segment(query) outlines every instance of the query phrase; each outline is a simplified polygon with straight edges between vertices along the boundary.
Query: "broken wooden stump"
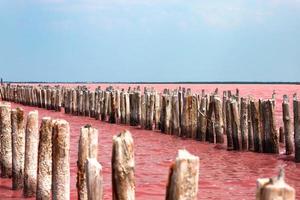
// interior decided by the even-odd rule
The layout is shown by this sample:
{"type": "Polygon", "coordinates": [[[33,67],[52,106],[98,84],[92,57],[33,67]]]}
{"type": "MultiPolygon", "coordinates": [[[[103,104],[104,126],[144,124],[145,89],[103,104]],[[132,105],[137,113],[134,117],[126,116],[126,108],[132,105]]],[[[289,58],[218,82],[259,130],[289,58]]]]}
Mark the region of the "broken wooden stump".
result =
{"type": "Polygon", "coordinates": [[[77,169],[78,167],[77,176],[77,183],[76,183],[78,195],[78,199],[84,200],[88,199],[87,193],[86,176],[86,169],[85,165],[88,158],[92,158],[97,159],[98,143],[98,130],[94,128],[93,129],[90,125],[86,125],[83,127],[81,127],[80,132],[80,137],[78,147],[78,154],[77,169]]]}
{"type": "Polygon", "coordinates": [[[197,198],[198,189],[199,169],[200,164],[199,161],[199,157],[192,155],[188,151],[184,150],[179,150],[177,157],[175,161],[170,168],[168,181],[166,191],[166,200],[196,200],[197,198]]]}
{"type": "Polygon", "coordinates": [[[131,135],[129,131],[123,131],[118,135],[113,137],[112,165],[112,182],[113,200],[122,200],[124,199],[129,200],[135,200],[135,191],[134,168],[135,164],[134,157],[133,140],[131,135]]]}
{"type": "Polygon", "coordinates": [[[24,186],[23,193],[25,197],[32,197],[36,195],[37,179],[37,174],[38,154],[39,136],[38,123],[38,111],[30,111],[27,117],[26,129],[25,134],[26,134],[25,139],[26,137],[25,144],[25,156],[24,175],[24,186]]]}
{"type": "Polygon", "coordinates": [[[70,131],[69,124],[66,120],[54,120],[53,124],[52,145],[52,199],[57,200],[69,200],[70,198],[70,141],[70,131]]]}
{"type": "Polygon", "coordinates": [[[23,109],[19,108],[15,108],[17,109],[12,109],[11,113],[12,135],[12,189],[15,190],[23,188],[24,182],[24,170],[25,148],[25,130],[24,113],[23,109]]]}
{"type": "Polygon", "coordinates": [[[278,177],[270,178],[263,178],[257,179],[256,200],[283,200],[295,200],[295,189],[290,186],[286,183],[285,184],[284,176],[284,172],[282,168],[279,173],[278,177]]]}
{"type": "Polygon", "coordinates": [[[50,117],[43,117],[42,120],[40,130],[38,152],[38,163],[37,182],[37,186],[36,199],[40,200],[49,199],[50,199],[51,190],[52,176],[52,121],[50,117]]]}
{"type": "Polygon", "coordinates": [[[87,195],[87,199],[90,200],[102,200],[103,198],[103,182],[102,167],[100,163],[99,164],[95,158],[88,158],[86,162],[85,169],[86,175],[87,195]]]}

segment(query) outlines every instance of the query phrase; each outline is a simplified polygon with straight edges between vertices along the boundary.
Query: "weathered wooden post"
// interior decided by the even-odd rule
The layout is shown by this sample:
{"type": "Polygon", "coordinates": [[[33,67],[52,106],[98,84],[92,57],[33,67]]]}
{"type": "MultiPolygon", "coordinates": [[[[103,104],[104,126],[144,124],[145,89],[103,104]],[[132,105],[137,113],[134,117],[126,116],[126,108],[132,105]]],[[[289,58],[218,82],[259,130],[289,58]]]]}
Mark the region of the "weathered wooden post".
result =
{"type": "Polygon", "coordinates": [[[280,126],[279,131],[279,142],[281,143],[285,143],[285,139],[284,130],[282,126],[280,126]]]}
{"type": "Polygon", "coordinates": [[[280,200],[295,200],[295,189],[290,186],[286,183],[285,184],[284,176],[284,172],[282,168],[279,173],[278,177],[270,178],[261,178],[257,179],[256,200],[280,200]]]}
{"type": "Polygon", "coordinates": [[[112,182],[113,200],[122,200],[124,199],[129,200],[135,200],[135,191],[134,168],[135,165],[134,158],[133,140],[131,135],[129,131],[122,131],[118,136],[114,136],[113,140],[112,163],[112,182]]]}
{"type": "Polygon", "coordinates": [[[231,105],[231,101],[232,100],[228,99],[226,101],[225,107],[226,105],[226,128],[227,144],[227,150],[233,150],[234,148],[233,143],[232,122],[232,114],[231,105]]]}
{"type": "Polygon", "coordinates": [[[15,190],[23,188],[24,182],[24,168],[25,140],[25,130],[24,113],[23,109],[19,108],[15,108],[17,109],[12,109],[11,113],[12,133],[12,185],[12,189],[15,190]]]}
{"type": "Polygon", "coordinates": [[[78,199],[84,200],[88,198],[87,194],[86,175],[85,165],[88,158],[92,158],[97,159],[98,141],[98,130],[94,128],[93,129],[90,125],[86,125],[83,127],[81,127],[80,132],[80,136],[78,148],[78,154],[77,169],[78,167],[77,176],[77,185],[76,183],[78,194],[78,199]]]}
{"type": "Polygon", "coordinates": [[[215,120],[214,115],[214,105],[213,96],[209,96],[208,99],[209,99],[207,115],[206,118],[207,116],[207,124],[206,128],[207,126],[206,135],[206,141],[210,141],[208,142],[213,143],[215,142],[214,124],[215,120]]]}
{"type": "Polygon", "coordinates": [[[298,95],[294,94],[293,99],[293,104],[294,122],[294,135],[295,153],[295,162],[300,162],[300,102],[298,99],[297,101],[297,96],[298,95]]]}
{"type": "Polygon", "coordinates": [[[175,161],[170,168],[168,181],[166,191],[166,200],[196,200],[197,198],[198,189],[199,169],[200,164],[199,161],[199,157],[192,155],[188,151],[184,150],[179,150],[177,157],[175,161]]]}
{"type": "Polygon", "coordinates": [[[231,115],[232,126],[232,130],[233,142],[234,150],[241,150],[242,148],[242,143],[240,127],[240,123],[238,103],[237,101],[233,99],[231,102],[231,111],[232,117],[231,115]]]}
{"type": "Polygon", "coordinates": [[[25,157],[24,176],[24,188],[23,193],[25,197],[32,197],[36,195],[37,177],[38,152],[39,139],[38,122],[38,111],[30,111],[27,117],[26,129],[25,134],[26,134],[25,139],[26,137],[25,146],[25,157]]]}
{"type": "Polygon", "coordinates": [[[285,141],[286,155],[289,155],[293,153],[294,149],[293,147],[292,134],[291,120],[289,112],[289,101],[287,95],[284,95],[283,97],[283,101],[282,105],[283,115],[284,131],[285,141]]]}
{"type": "Polygon", "coordinates": [[[264,115],[264,123],[265,143],[265,147],[264,152],[269,153],[279,153],[279,138],[278,133],[276,130],[276,125],[274,109],[274,105],[272,100],[268,100],[264,102],[264,111],[263,109],[264,115]]]}
{"type": "Polygon", "coordinates": [[[102,167],[100,163],[99,164],[95,158],[88,158],[86,162],[86,169],[85,167],[86,174],[87,194],[87,199],[90,200],[102,200],[103,198],[103,184],[102,167]]]}
{"type": "Polygon", "coordinates": [[[252,117],[251,110],[251,106],[250,101],[251,103],[250,99],[247,106],[247,114],[248,122],[247,120],[248,126],[248,150],[250,151],[254,151],[254,147],[253,132],[252,122],[251,115],[252,117]]]}
{"type": "Polygon", "coordinates": [[[262,141],[261,124],[260,125],[261,119],[259,106],[259,102],[257,101],[252,100],[250,101],[251,109],[251,118],[253,130],[254,149],[255,152],[263,152],[262,141]]]}
{"type": "Polygon", "coordinates": [[[40,200],[49,199],[50,199],[51,190],[52,176],[52,121],[50,117],[43,117],[42,120],[40,130],[39,142],[38,151],[38,163],[37,182],[37,186],[36,199],[40,200]]]}
{"type": "Polygon", "coordinates": [[[206,107],[207,107],[206,103],[207,105],[207,97],[203,96],[202,95],[201,99],[199,111],[199,118],[198,123],[200,127],[198,127],[199,129],[199,139],[200,141],[204,141],[206,140],[206,136],[207,120],[207,115],[206,117],[207,112],[206,107]]]}
{"type": "Polygon", "coordinates": [[[69,124],[66,120],[54,120],[53,126],[52,143],[52,200],[70,200],[70,166],[69,162],[70,158],[70,131],[69,124]]]}
{"type": "Polygon", "coordinates": [[[12,148],[11,127],[11,107],[9,103],[8,104],[4,103],[3,105],[1,102],[0,107],[0,140],[1,138],[0,145],[1,150],[0,153],[0,161],[1,177],[4,178],[10,178],[12,175],[12,148]]]}
{"type": "Polygon", "coordinates": [[[224,137],[223,124],[222,109],[222,105],[220,97],[216,95],[214,95],[213,97],[214,105],[213,103],[214,108],[215,120],[215,127],[216,139],[216,143],[224,143],[224,137]]]}
{"type": "Polygon", "coordinates": [[[240,118],[241,130],[242,148],[245,151],[249,150],[248,149],[248,117],[247,113],[248,105],[247,99],[242,97],[241,100],[240,118]]]}
{"type": "Polygon", "coordinates": [[[171,104],[172,108],[171,112],[172,118],[171,116],[172,131],[171,129],[172,134],[177,135],[175,136],[180,136],[180,132],[179,111],[179,107],[178,96],[179,95],[175,94],[173,95],[172,96],[172,106],[171,104]]]}

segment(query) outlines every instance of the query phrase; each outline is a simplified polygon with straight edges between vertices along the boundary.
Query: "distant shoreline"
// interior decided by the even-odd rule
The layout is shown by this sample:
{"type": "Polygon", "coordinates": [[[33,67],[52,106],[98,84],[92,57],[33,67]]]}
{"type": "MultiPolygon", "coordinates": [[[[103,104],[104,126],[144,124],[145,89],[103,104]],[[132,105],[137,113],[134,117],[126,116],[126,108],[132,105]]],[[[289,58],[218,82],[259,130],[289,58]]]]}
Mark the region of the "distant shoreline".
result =
{"type": "Polygon", "coordinates": [[[268,84],[266,85],[274,84],[278,84],[287,85],[285,84],[294,85],[300,85],[300,82],[258,82],[254,81],[252,82],[232,81],[224,82],[218,81],[204,82],[191,82],[187,81],[171,82],[141,82],[143,81],[135,82],[99,82],[97,81],[93,82],[87,81],[89,82],[78,81],[80,82],[60,82],[62,81],[54,82],[56,81],[52,82],[32,81],[3,81],[3,83],[23,84],[246,84],[244,85],[251,84],[268,84]]]}

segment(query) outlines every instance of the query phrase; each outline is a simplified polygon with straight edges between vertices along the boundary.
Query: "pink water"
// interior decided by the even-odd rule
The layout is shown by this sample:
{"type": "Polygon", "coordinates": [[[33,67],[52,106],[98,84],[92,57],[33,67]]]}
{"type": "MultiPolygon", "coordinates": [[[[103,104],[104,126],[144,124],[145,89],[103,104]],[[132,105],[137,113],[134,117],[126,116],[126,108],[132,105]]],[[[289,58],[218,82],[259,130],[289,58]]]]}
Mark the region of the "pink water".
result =
{"type": "MultiPolygon", "coordinates": [[[[99,160],[103,167],[105,199],[111,199],[111,173],[110,164],[112,144],[112,137],[124,129],[128,129],[132,133],[135,144],[135,156],[136,166],[135,170],[136,186],[136,199],[147,200],[160,200],[164,199],[166,182],[168,174],[169,166],[176,156],[178,149],[185,148],[193,154],[200,157],[200,171],[198,199],[230,199],[234,200],[249,199],[254,199],[256,182],[256,179],[260,177],[271,177],[277,174],[279,167],[284,166],[286,173],[286,182],[296,189],[297,198],[300,198],[300,164],[296,164],[293,160],[293,156],[285,156],[283,148],[280,155],[262,154],[247,152],[238,152],[226,151],[226,145],[220,146],[176,137],[163,134],[157,131],[148,131],[139,129],[134,127],[110,124],[105,122],[97,121],[92,118],[73,116],[37,108],[25,106],[22,106],[27,113],[31,110],[35,109],[39,111],[40,119],[44,116],[49,116],[53,118],[64,118],[70,123],[71,131],[71,199],[77,199],[76,188],[76,171],[77,149],[80,127],[88,123],[99,129],[99,160]]],[[[220,90],[227,89],[234,89],[238,87],[242,96],[251,94],[256,97],[270,98],[274,88],[277,94],[276,114],[278,126],[282,124],[281,115],[281,99],[283,94],[291,95],[296,92],[300,92],[300,85],[184,85],[182,86],[189,87],[198,92],[204,87],[207,91],[213,91],[217,86],[220,90]]],[[[22,199],[22,191],[11,191],[11,179],[0,179],[0,199],[22,199]]],[[[179,87],[176,85],[167,85],[150,85],[160,90],[166,87],[171,88],[179,87]]],[[[120,88],[129,86],[119,84],[120,88]]],[[[17,104],[12,104],[12,107],[21,106],[17,104]]],[[[87,85],[91,88],[95,88],[95,85],[87,85]]],[[[106,86],[102,84],[103,89],[106,86]]]]}

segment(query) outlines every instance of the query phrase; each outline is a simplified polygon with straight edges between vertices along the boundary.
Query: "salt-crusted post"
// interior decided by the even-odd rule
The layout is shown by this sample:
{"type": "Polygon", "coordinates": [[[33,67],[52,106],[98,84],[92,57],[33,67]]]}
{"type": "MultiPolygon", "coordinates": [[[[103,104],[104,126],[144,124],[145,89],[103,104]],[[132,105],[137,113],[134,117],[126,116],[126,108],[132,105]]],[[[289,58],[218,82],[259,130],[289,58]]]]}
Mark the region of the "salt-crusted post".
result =
{"type": "Polygon", "coordinates": [[[1,149],[0,154],[0,159],[1,177],[4,178],[10,178],[12,175],[12,148],[11,127],[11,108],[10,104],[5,104],[7,103],[2,104],[1,102],[0,107],[0,136],[1,140],[0,145],[1,149]]]}
{"type": "Polygon", "coordinates": [[[37,184],[37,188],[36,199],[40,200],[49,199],[50,199],[51,190],[52,172],[52,121],[50,117],[43,117],[42,120],[40,130],[40,138],[38,150],[38,163],[37,184]]]}
{"type": "Polygon", "coordinates": [[[282,108],[283,112],[283,117],[284,129],[285,145],[286,151],[286,155],[289,155],[293,153],[293,144],[292,133],[291,120],[289,112],[289,101],[287,95],[284,95],[283,98],[282,108]]]}
{"type": "Polygon", "coordinates": [[[113,200],[135,200],[135,190],[134,169],[135,164],[134,157],[133,140],[131,135],[129,131],[123,131],[118,135],[113,137],[112,163],[112,182],[113,200]]]}
{"type": "Polygon", "coordinates": [[[87,190],[87,194],[88,200],[102,200],[103,198],[103,184],[102,167],[100,163],[99,164],[95,158],[88,158],[86,162],[86,178],[87,190]]]}
{"type": "Polygon", "coordinates": [[[58,119],[54,121],[53,125],[52,144],[52,200],[70,200],[70,166],[69,162],[70,158],[69,159],[70,143],[70,130],[68,121],[58,119]]]}
{"type": "Polygon", "coordinates": [[[198,189],[199,169],[200,164],[199,163],[199,157],[192,155],[188,151],[184,150],[179,150],[177,157],[175,161],[170,168],[168,181],[166,191],[166,200],[196,200],[197,198],[198,189]]]}
{"type": "Polygon", "coordinates": [[[85,165],[86,161],[88,158],[92,158],[97,159],[98,141],[98,130],[94,128],[93,129],[90,125],[86,125],[83,127],[81,127],[80,132],[80,136],[78,148],[78,158],[77,165],[78,169],[77,174],[77,185],[76,183],[78,194],[78,199],[84,200],[88,198],[87,194],[86,175],[85,165]]]}
{"type": "Polygon", "coordinates": [[[295,162],[300,162],[300,102],[298,99],[297,101],[297,96],[298,95],[294,94],[293,104],[294,120],[294,134],[295,152],[295,162]]]}
{"type": "Polygon", "coordinates": [[[23,188],[24,182],[24,168],[25,140],[25,130],[24,113],[23,109],[19,108],[17,108],[11,111],[12,134],[12,189],[15,190],[23,188]]]}
{"type": "Polygon", "coordinates": [[[30,111],[27,117],[26,129],[25,134],[26,134],[25,139],[26,137],[25,148],[25,157],[24,178],[24,188],[23,192],[25,197],[31,197],[35,196],[36,192],[37,180],[37,174],[38,152],[39,136],[38,123],[38,111],[30,111]]]}
{"type": "Polygon", "coordinates": [[[295,200],[295,189],[290,186],[286,183],[285,184],[284,176],[284,172],[282,168],[279,173],[278,177],[270,178],[261,178],[257,179],[256,200],[283,200],[295,200]]]}

